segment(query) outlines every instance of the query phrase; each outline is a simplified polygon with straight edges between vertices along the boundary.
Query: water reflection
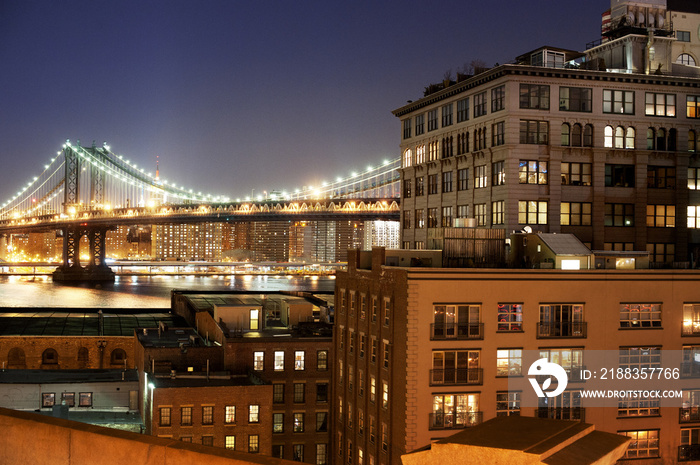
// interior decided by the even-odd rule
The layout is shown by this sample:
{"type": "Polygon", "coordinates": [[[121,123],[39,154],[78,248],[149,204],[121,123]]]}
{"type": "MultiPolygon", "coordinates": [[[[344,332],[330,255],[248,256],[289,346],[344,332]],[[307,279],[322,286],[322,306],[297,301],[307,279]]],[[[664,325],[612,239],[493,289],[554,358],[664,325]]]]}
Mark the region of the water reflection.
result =
{"type": "Polygon", "coordinates": [[[170,293],[172,289],[185,290],[244,290],[256,292],[261,291],[297,290],[332,292],[334,288],[334,277],[322,276],[309,276],[303,277],[293,276],[235,275],[221,276],[117,276],[115,282],[101,285],[90,284],[76,285],[54,284],[49,276],[4,276],[0,277],[0,307],[83,307],[128,308],[170,308],[170,293]]]}

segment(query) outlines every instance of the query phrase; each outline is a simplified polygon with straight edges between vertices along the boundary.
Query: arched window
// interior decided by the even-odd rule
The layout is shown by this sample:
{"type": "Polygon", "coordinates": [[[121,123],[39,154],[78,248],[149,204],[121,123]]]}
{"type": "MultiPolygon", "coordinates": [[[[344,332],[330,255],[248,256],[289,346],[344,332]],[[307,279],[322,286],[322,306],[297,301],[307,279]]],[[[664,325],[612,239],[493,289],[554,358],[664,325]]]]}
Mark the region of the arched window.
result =
{"type": "Polygon", "coordinates": [[[696,150],[696,132],[693,130],[689,130],[688,135],[688,151],[693,152],[697,151],[696,150]]]}
{"type": "Polygon", "coordinates": [[[111,353],[111,364],[114,365],[124,365],[126,361],[127,357],[127,356],[126,352],[122,349],[120,348],[116,348],[118,349],[114,349],[111,353]]]}
{"type": "Polygon", "coordinates": [[[8,368],[13,369],[26,369],[26,360],[24,351],[20,348],[16,347],[10,350],[8,354],[8,368]]]}
{"type": "Polygon", "coordinates": [[[647,150],[654,150],[656,146],[655,141],[655,130],[652,128],[648,128],[647,133],[647,150]]]}
{"type": "Polygon", "coordinates": [[[412,153],[411,149],[407,149],[404,153],[403,162],[403,167],[410,167],[412,164],[412,153]]]}
{"type": "Polygon", "coordinates": [[[667,149],[666,142],[666,133],[665,129],[661,128],[657,130],[656,135],[656,150],[659,151],[664,151],[667,149]]]}
{"type": "Polygon", "coordinates": [[[79,368],[88,368],[89,366],[89,352],[87,348],[85,347],[80,347],[78,353],[78,364],[79,368]]]}
{"type": "Polygon", "coordinates": [[[604,132],[604,146],[607,148],[612,148],[613,146],[613,130],[612,126],[606,126],[604,132]]]}
{"type": "Polygon", "coordinates": [[[573,125],[572,132],[572,146],[581,147],[582,143],[581,137],[582,129],[580,124],[577,123],[573,125]]]}
{"type": "Polygon", "coordinates": [[[570,146],[570,125],[567,123],[563,123],[561,127],[561,145],[564,146],[570,146]]]}
{"type": "Polygon", "coordinates": [[[628,127],[626,130],[625,143],[625,147],[629,149],[634,149],[635,147],[635,129],[632,127],[628,127]]]}
{"type": "Polygon", "coordinates": [[[685,53],[683,53],[678,56],[676,63],[692,66],[696,66],[696,62],[694,58],[689,54],[685,53]]]}
{"type": "Polygon", "coordinates": [[[420,164],[425,162],[425,145],[421,145],[416,148],[416,164],[420,164]]]}
{"type": "Polygon", "coordinates": [[[588,147],[593,147],[593,126],[590,124],[586,124],[584,128],[583,135],[583,146],[588,147]]]}
{"type": "Polygon", "coordinates": [[[42,354],[42,365],[57,365],[58,363],[58,355],[57,351],[51,348],[47,348],[42,354]]]}
{"type": "Polygon", "coordinates": [[[619,126],[615,129],[614,146],[616,148],[624,148],[624,128],[620,126],[619,126]]]}
{"type": "Polygon", "coordinates": [[[677,130],[674,128],[670,128],[668,136],[667,147],[669,151],[676,151],[677,149],[677,130]]]}

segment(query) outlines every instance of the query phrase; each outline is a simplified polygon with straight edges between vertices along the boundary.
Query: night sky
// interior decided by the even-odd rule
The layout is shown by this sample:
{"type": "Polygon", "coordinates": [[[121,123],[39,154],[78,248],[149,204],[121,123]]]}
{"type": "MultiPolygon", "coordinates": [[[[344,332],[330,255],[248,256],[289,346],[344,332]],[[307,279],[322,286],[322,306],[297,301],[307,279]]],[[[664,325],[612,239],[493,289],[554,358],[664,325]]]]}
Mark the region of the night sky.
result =
{"type": "Polygon", "coordinates": [[[265,190],[287,190],[331,179],[398,156],[400,124],[390,111],[422,96],[423,88],[478,58],[489,66],[513,61],[516,56],[544,45],[583,51],[586,43],[600,38],[600,14],[610,6],[609,0],[521,1],[375,1],[178,1],[118,0],[110,1],[0,0],[0,204],[41,171],[67,138],[85,145],[109,143],[113,151],[154,172],[156,154],[160,157],[161,177],[207,193],[241,197],[265,190]]]}

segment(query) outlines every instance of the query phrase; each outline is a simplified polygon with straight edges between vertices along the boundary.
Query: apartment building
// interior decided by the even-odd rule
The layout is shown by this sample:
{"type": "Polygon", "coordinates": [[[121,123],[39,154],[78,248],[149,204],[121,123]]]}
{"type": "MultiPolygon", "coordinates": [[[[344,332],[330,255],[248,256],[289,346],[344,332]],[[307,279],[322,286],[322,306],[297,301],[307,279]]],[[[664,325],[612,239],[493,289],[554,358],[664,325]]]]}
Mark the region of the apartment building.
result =
{"type": "Polygon", "coordinates": [[[423,97],[392,111],[401,121],[402,193],[402,248],[442,248],[442,228],[470,224],[513,231],[529,226],[535,231],[572,233],[594,250],[648,250],[656,266],[685,266],[700,256],[700,158],[700,110],[700,75],[698,61],[700,11],[688,2],[622,2],[613,2],[610,24],[602,41],[590,44],[584,53],[547,46],[519,56],[514,64],[504,64],[473,75],[427,87],[423,97]]]}
{"type": "Polygon", "coordinates": [[[175,291],[173,295],[173,308],[176,313],[185,316],[214,347],[220,348],[223,356],[223,368],[234,375],[248,375],[263,382],[271,391],[269,402],[264,405],[271,413],[264,426],[271,442],[269,456],[320,465],[330,464],[329,442],[331,379],[333,365],[332,340],[332,326],[328,323],[330,311],[329,295],[277,293],[273,292],[263,294],[240,292],[195,292],[175,291]]]}
{"type": "Polygon", "coordinates": [[[700,381],[695,385],[700,357],[700,308],[698,291],[700,272],[687,270],[593,270],[579,271],[446,268],[428,267],[430,251],[388,251],[376,249],[371,253],[351,252],[347,270],[337,274],[335,350],[337,357],[333,378],[332,451],[335,463],[380,465],[401,463],[401,455],[497,416],[516,415],[583,421],[594,424],[597,430],[621,434],[632,438],[625,458],[647,458],[644,463],[657,464],[696,459],[700,456],[700,381]],[[695,388],[685,390],[682,405],[668,408],[649,398],[617,403],[617,407],[592,407],[578,392],[586,385],[577,373],[586,366],[587,350],[609,350],[619,358],[609,364],[635,368],[664,366],[664,351],[677,351],[684,355],[680,370],[682,381],[695,388]],[[563,365],[570,375],[568,390],[546,403],[521,407],[521,392],[509,391],[509,379],[528,375],[522,359],[526,350],[538,350],[540,356],[563,365]],[[405,266],[387,266],[407,257],[405,266]],[[423,263],[422,267],[410,267],[411,259],[423,263]]]}

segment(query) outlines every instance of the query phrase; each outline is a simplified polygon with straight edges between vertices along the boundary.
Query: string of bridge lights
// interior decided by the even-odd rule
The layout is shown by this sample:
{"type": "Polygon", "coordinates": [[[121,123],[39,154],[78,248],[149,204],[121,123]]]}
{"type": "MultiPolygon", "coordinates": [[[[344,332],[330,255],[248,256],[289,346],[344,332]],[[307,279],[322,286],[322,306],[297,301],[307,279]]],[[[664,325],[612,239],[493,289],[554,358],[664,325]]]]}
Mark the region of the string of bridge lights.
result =
{"type": "Polygon", "coordinates": [[[400,157],[393,160],[386,159],[378,166],[368,166],[366,170],[361,172],[353,171],[346,177],[339,176],[333,182],[323,181],[320,187],[309,186],[294,189],[291,194],[284,190],[278,194],[272,192],[265,195],[260,194],[256,197],[248,196],[241,198],[236,198],[236,202],[246,201],[247,202],[255,200],[259,201],[268,200],[293,200],[291,199],[312,195],[319,198],[323,194],[333,190],[343,183],[355,183],[360,181],[363,176],[371,175],[376,176],[383,175],[395,169],[392,165],[400,161],[400,157]],[[384,169],[385,171],[381,173],[372,173],[384,169]]]}
{"type": "MultiPolygon", "coordinates": [[[[49,175],[45,175],[65,152],[69,148],[87,162],[115,179],[150,192],[161,192],[183,200],[196,201],[207,201],[215,203],[230,202],[231,198],[224,196],[216,196],[199,192],[195,194],[193,189],[188,189],[184,186],[154,177],[152,172],[147,172],[134,163],[120,155],[113,152],[108,144],[104,143],[102,147],[105,153],[111,155],[114,166],[119,167],[118,161],[125,164],[128,169],[129,178],[110,166],[103,160],[96,157],[79,144],[73,145],[67,139],[55,157],[51,158],[49,163],[44,166],[44,170],[39,176],[35,176],[21,189],[12,197],[3,203],[0,208],[4,210],[18,200],[17,204],[27,201],[57,173],[65,164],[65,158],[49,175]],[[37,181],[45,177],[44,181],[28,193],[37,181]]],[[[366,170],[361,172],[354,171],[345,177],[340,176],[331,182],[323,181],[320,187],[309,186],[294,189],[291,193],[284,191],[280,193],[262,191],[266,194],[255,197],[249,195],[244,198],[236,198],[235,202],[258,200],[290,200],[304,196],[312,195],[319,197],[323,194],[338,188],[344,183],[352,184],[361,181],[363,176],[371,175],[376,176],[383,175],[395,169],[392,165],[401,160],[399,158],[392,160],[385,160],[378,166],[368,166],[366,170]],[[386,170],[381,173],[373,173],[382,169],[386,170]]],[[[65,190],[61,188],[27,211],[31,213],[47,205],[65,190]]]]}

